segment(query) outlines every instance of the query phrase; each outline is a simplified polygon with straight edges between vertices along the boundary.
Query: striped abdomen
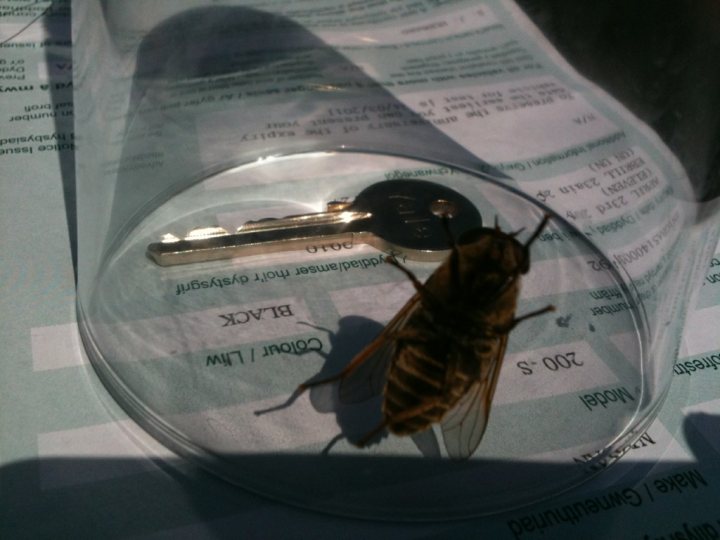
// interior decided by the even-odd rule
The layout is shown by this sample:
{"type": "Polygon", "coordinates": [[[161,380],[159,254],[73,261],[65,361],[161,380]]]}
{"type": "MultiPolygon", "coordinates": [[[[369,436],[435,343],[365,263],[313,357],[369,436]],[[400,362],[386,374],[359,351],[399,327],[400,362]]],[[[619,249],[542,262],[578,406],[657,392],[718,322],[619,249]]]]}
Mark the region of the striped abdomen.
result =
{"type": "Polygon", "coordinates": [[[424,321],[415,320],[408,326],[418,335],[416,339],[407,336],[398,340],[395,358],[389,369],[385,388],[383,408],[384,422],[390,432],[399,435],[410,435],[427,429],[431,424],[440,422],[445,415],[480,377],[482,358],[492,357],[497,346],[497,338],[489,336],[466,342],[457,336],[452,337],[435,331],[435,335],[423,331],[424,321]]]}

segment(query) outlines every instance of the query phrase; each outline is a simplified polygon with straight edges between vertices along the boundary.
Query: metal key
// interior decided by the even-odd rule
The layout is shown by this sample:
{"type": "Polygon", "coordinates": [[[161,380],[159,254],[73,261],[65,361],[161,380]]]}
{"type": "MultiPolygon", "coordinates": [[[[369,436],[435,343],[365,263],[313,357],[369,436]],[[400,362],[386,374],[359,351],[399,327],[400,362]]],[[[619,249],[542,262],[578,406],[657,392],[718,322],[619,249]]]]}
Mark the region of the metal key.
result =
{"type": "Polygon", "coordinates": [[[150,244],[147,249],[148,256],[159,265],[167,266],[216,260],[303,248],[320,242],[346,242],[370,244],[384,251],[399,252],[414,260],[442,260],[450,248],[448,236],[441,218],[447,215],[451,234],[456,238],[463,232],[481,226],[482,222],[479,211],[466,197],[445,186],[427,181],[401,179],[379,182],[366,188],[351,201],[332,201],[325,212],[249,222],[238,228],[237,232],[231,234],[218,226],[193,230],[183,240],[171,235],[165,235],[162,241],[150,244]]]}

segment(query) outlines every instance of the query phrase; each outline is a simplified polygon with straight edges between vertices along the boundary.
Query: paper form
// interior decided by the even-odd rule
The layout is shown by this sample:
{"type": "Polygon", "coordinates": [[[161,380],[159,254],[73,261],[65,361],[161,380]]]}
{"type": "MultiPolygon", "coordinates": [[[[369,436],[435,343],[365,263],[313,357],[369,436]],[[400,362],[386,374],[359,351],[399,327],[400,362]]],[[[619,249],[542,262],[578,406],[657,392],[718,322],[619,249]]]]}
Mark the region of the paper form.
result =
{"type": "MultiPolygon", "coordinates": [[[[99,505],[123,505],[132,513],[142,501],[125,501],[130,480],[168,491],[166,506],[155,501],[156,514],[139,517],[146,525],[125,524],[129,534],[159,534],[172,530],[205,531],[245,522],[231,503],[222,501],[214,515],[179,504],[184,492],[150,467],[115,467],[112,474],[88,473],[78,483],[58,459],[144,459],[125,432],[106,428],[116,419],[96,395],[105,391],[89,373],[75,331],[72,253],[76,223],[65,211],[74,206],[71,156],[76,149],[70,79],[69,5],[61,2],[0,2],[0,38],[12,37],[0,47],[0,221],[5,231],[0,279],[3,285],[0,381],[0,464],[3,470],[2,498],[12,501],[0,511],[0,530],[10,537],[43,532],[33,517],[46,512],[57,531],[70,530],[67,516],[83,519],[68,500],[74,496],[99,505]],[[27,471],[22,463],[40,459],[41,467],[27,471]],[[8,511],[19,512],[20,518],[9,519],[8,511]],[[78,493],[77,484],[93,487],[78,493]]],[[[420,13],[412,2],[370,5],[351,15],[350,3],[334,13],[321,1],[291,14],[360,67],[398,100],[461,145],[515,179],[517,187],[556,209],[585,232],[589,232],[646,287],[639,292],[658,313],[674,313],[654,287],[666,269],[668,247],[685,241],[680,226],[693,211],[675,203],[667,188],[684,189],[683,171],[657,138],[601,93],[574,75],[511,2],[464,2],[420,13]],[[647,238],[636,232],[646,227],[654,232],[647,238]],[[339,27],[341,21],[352,21],[351,29],[339,27]]],[[[497,538],[541,538],[550,534],[646,536],[720,534],[720,515],[712,514],[720,477],[717,469],[715,352],[711,332],[719,298],[714,293],[714,259],[700,296],[700,310],[690,315],[688,352],[675,366],[670,394],[656,422],[615,467],[626,469],[615,485],[593,487],[508,514],[434,528],[439,534],[482,532],[497,538]],[[637,444],[652,448],[650,463],[663,462],[661,470],[632,463],[637,444]],[[671,449],[666,457],[655,447],[660,443],[671,449]],[[682,516],[667,509],[684,507],[682,516]]],[[[305,321],[320,324],[353,312],[347,298],[373,299],[350,285],[357,275],[369,280],[367,290],[389,302],[377,305],[376,325],[386,322],[413,290],[395,274],[377,271],[379,253],[352,249],[341,256],[279,260],[271,266],[239,263],[227,274],[166,278],[164,294],[188,301],[186,319],[230,303],[219,303],[233,286],[248,291],[249,302],[205,317],[235,330],[245,329],[241,313],[276,314],[291,301],[267,305],[252,295],[288,298],[295,287],[332,291],[322,300],[300,300],[305,321]],[[231,286],[210,287],[213,278],[230,279],[231,286]]],[[[556,353],[572,352],[589,364],[572,368],[593,370],[587,379],[574,370],[576,393],[568,398],[569,415],[585,414],[588,424],[639,398],[635,390],[619,384],[629,367],[598,362],[604,350],[632,348],[610,320],[623,310],[612,282],[590,293],[578,286],[552,292],[585,309],[585,316],[550,322],[556,332],[534,350],[510,350],[501,389],[512,381],[552,376],[556,353]],[[587,340],[562,340],[562,324],[582,326],[587,340]],[[613,330],[605,342],[589,326],[613,330]],[[524,368],[543,372],[525,376],[524,368]]],[[[292,354],[312,340],[330,353],[330,336],[305,326],[300,333],[285,327],[282,339],[245,333],[200,346],[190,337],[175,361],[195,362],[197,373],[212,372],[211,380],[243,378],[226,374],[249,367],[230,352],[251,346],[270,370],[298,360],[292,354]]],[[[390,129],[409,118],[389,101],[364,110],[332,111],[312,121],[284,117],[282,107],[264,130],[240,134],[255,141],[283,132],[290,141],[316,129],[319,137],[333,137],[341,126],[367,131],[390,129]]],[[[193,414],[213,411],[207,430],[220,429],[240,404],[249,420],[255,402],[271,405],[282,400],[299,381],[281,376],[270,392],[237,405],[231,391],[243,387],[240,380],[210,402],[173,401],[174,413],[192,425],[193,414]]],[[[238,129],[232,114],[214,111],[198,124],[202,160],[213,161],[212,138],[238,129]]],[[[562,261],[576,275],[590,275],[605,261],[579,257],[562,261]]],[[[338,521],[352,528],[354,521],[303,514],[321,534],[330,534],[338,521]]],[[[265,499],[250,497],[247,503],[272,519],[276,514],[292,521],[295,510],[268,511],[265,499]]],[[[407,538],[421,537],[428,529],[377,523],[372,531],[381,534],[400,527],[407,538]]],[[[528,283],[523,300],[544,303],[542,287],[528,283]]],[[[499,419],[512,412],[512,392],[499,401],[499,419]]],[[[197,483],[205,493],[226,489],[204,478],[197,483]]],[[[146,338],[143,358],[163,367],[146,338]]],[[[539,441],[530,441],[532,455],[554,454],[539,441]]],[[[566,456],[569,466],[592,452],[587,447],[566,456]]],[[[552,273],[554,258],[536,262],[542,275],[552,273]]],[[[334,420],[326,414],[319,433],[331,436],[334,420]]],[[[320,357],[304,368],[310,376],[323,365],[320,357]]],[[[131,28],[142,15],[127,11],[125,23],[131,28]]],[[[539,245],[567,242],[567,238],[546,237],[539,245]]],[[[136,318],[139,336],[151,314],[136,318]]],[[[89,531],[96,523],[72,523],[89,531]]],[[[302,442],[322,446],[322,439],[302,442]]]]}

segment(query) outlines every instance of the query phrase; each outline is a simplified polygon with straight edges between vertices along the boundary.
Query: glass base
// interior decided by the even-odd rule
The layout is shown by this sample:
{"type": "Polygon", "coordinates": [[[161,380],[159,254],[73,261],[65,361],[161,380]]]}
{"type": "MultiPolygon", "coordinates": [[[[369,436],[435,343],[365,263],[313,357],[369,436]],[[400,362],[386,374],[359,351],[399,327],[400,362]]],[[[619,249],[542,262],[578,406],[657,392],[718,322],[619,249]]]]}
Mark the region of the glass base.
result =
{"type": "MultiPolygon", "coordinates": [[[[269,159],[216,173],[159,205],[110,248],[91,291],[80,304],[80,327],[91,361],[110,392],[131,417],[165,445],[221,477],[266,496],[312,509],[366,518],[410,520],[447,519],[497,512],[555,495],[593,476],[595,465],[638,434],[658,396],[649,391],[646,334],[630,285],[582,233],[545,207],[501,182],[445,165],[376,154],[324,152],[269,159]],[[446,186],[473,202],[487,228],[495,223],[524,243],[547,213],[552,219],[530,248],[531,268],[522,278],[517,317],[553,304],[555,311],[523,321],[511,331],[486,431],[478,449],[465,461],[449,460],[438,426],[406,438],[385,433],[363,449],[351,444],[372,430],[382,418],[383,392],[360,403],[342,403],[336,384],[319,385],[299,395],[293,393],[307,379],[335,375],[375,337],[415,292],[412,283],[395,266],[384,263],[389,254],[369,244],[320,239],[293,250],[164,267],[147,257],[148,246],[168,234],[181,238],[199,226],[233,230],[247,221],[322,211],[326,202],[356,195],[372,184],[401,177],[446,186]],[[611,318],[595,317],[591,307],[605,296],[623,307],[611,318]]],[[[402,265],[423,281],[439,266],[437,261],[415,260],[400,251],[394,253],[402,265]]]]}

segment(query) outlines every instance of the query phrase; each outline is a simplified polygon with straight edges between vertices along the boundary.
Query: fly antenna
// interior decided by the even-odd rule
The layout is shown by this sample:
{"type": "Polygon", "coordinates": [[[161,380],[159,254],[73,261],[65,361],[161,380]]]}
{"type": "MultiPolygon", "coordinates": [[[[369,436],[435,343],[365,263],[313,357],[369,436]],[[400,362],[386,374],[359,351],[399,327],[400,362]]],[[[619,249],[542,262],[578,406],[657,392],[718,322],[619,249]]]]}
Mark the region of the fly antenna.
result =
{"type": "Polygon", "coordinates": [[[525,244],[525,248],[528,249],[529,247],[538,237],[549,221],[551,216],[549,214],[545,214],[542,220],[534,232],[525,244]]]}

